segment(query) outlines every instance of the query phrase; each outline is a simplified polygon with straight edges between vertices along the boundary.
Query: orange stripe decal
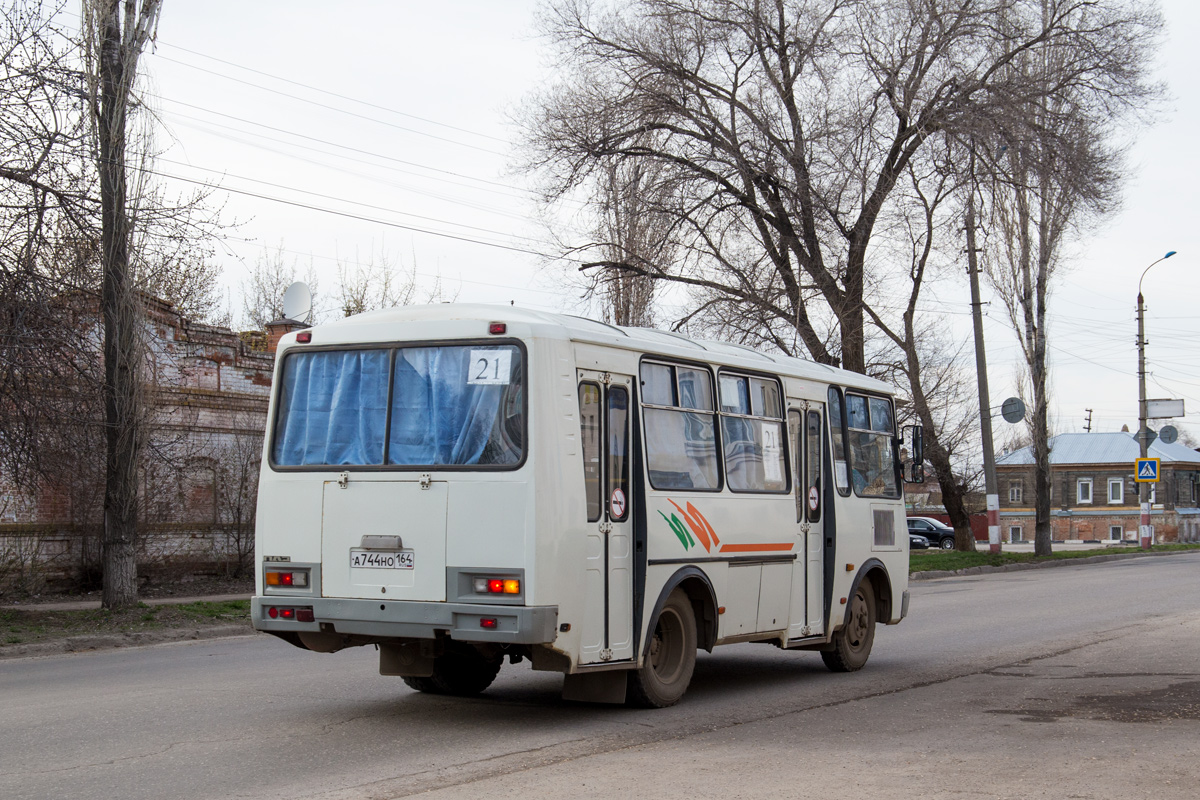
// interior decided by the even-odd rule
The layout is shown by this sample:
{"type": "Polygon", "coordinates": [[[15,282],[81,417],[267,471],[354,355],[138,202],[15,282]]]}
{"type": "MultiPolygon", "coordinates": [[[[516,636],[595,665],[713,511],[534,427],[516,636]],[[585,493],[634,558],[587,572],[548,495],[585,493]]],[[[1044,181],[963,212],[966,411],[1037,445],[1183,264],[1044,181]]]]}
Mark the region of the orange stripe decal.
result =
{"type": "Polygon", "coordinates": [[[720,552],[755,552],[768,551],[772,552],[783,551],[790,551],[794,548],[794,543],[763,543],[761,544],[728,544],[721,546],[720,552]]]}
{"type": "Polygon", "coordinates": [[[714,544],[719,545],[720,541],[715,531],[704,516],[688,501],[687,510],[702,522],[714,544]]]}

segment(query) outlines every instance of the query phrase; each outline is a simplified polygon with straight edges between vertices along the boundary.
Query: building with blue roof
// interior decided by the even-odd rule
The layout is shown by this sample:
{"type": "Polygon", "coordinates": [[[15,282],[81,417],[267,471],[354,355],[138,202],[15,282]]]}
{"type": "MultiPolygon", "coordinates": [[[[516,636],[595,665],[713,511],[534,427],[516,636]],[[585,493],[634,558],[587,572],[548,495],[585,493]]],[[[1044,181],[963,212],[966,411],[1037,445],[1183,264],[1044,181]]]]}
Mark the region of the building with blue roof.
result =
{"type": "MultiPolygon", "coordinates": [[[[1138,485],[1134,478],[1135,461],[1140,455],[1138,442],[1130,432],[1109,433],[1065,433],[1050,438],[1052,538],[1056,540],[1136,541],[1139,522],[1138,485]]],[[[1157,542],[1200,541],[1200,453],[1178,442],[1167,444],[1156,441],[1149,446],[1149,457],[1160,459],[1160,481],[1151,485],[1151,520],[1157,542]]],[[[1034,535],[1034,457],[1030,446],[997,457],[1002,535],[1010,541],[1030,540],[1034,535]]]]}

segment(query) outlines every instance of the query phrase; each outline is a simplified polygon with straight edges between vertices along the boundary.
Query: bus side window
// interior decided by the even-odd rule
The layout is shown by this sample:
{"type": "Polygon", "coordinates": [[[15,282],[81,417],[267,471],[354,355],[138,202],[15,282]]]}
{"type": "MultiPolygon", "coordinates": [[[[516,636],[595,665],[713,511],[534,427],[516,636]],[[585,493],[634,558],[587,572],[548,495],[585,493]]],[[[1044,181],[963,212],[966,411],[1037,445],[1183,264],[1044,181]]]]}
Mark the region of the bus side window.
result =
{"type": "Polygon", "coordinates": [[[890,401],[883,398],[861,396],[847,393],[846,398],[849,420],[848,432],[851,467],[851,481],[856,494],[865,497],[899,497],[899,489],[896,477],[894,446],[894,417],[890,401]]]}
{"type": "Polygon", "coordinates": [[[815,411],[808,411],[806,415],[805,436],[805,483],[807,498],[806,505],[808,522],[819,522],[821,517],[821,505],[822,501],[820,480],[821,476],[821,415],[815,411]]]}
{"type": "Polygon", "coordinates": [[[840,391],[835,387],[830,387],[828,391],[828,405],[834,464],[834,483],[840,495],[849,496],[850,490],[845,441],[845,430],[843,425],[842,396],[840,391]]]}
{"type": "Polygon", "coordinates": [[[628,414],[628,391],[622,387],[613,386],[608,389],[606,429],[607,445],[607,491],[608,515],[611,521],[624,521],[628,516],[629,503],[628,414]]]}
{"type": "Polygon", "coordinates": [[[599,384],[586,382],[579,385],[579,401],[583,468],[588,521],[592,522],[599,521],[601,514],[601,430],[600,419],[601,397],[599,384]]]}

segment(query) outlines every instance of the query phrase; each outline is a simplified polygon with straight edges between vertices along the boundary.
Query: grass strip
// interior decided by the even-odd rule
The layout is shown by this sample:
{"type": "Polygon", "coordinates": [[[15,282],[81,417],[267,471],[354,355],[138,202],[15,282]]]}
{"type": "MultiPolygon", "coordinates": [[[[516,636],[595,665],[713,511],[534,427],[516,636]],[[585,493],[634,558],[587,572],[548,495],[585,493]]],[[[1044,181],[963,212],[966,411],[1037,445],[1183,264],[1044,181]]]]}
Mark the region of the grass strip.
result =
{"type": "Polygon", "coordinates": [[[192,629],[215,625],[250,624],[250,599],[215,602],[195,602],[183,604],[151,606],[141,602],[136,608],[114,612],[101,609],[85,610],[40,610],[35,606],[18,609],[0,609],[0,652],[7,645],[47,642],[77,636],[145,633],[176,628],[192,629]]]}
{"type": "MultiPolygon", "coordinates": [[[[1084,558],[1101,555],[1144,552],[1139,546],[1119,547],[1110,547],[1088,550],[1078,550],[1055,552],[1048,556],[1037,556],[1032,553],[1002,552],[994,555],[987,550],[987,543],[981,543],[982,550],[971,552],[936,550],[910,552],[910,573],[934,570],[944,570],[953,571],[983,565],[998,566],[1016,563],[1038,563],[1048,561],[1084,558]]],[[[1200,549],[1200,544],[1167,544],[1153,546],[1149,552],[1166,552],[1196,550],[1200,549]]]]}

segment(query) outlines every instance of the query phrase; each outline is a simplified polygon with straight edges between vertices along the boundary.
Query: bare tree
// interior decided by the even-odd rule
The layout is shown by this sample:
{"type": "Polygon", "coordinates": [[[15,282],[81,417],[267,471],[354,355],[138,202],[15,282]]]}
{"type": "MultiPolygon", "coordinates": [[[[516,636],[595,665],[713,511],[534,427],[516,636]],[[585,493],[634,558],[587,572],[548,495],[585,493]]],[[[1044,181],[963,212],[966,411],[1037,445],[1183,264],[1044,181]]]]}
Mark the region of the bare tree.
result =
{"type": "Polygon", "coordinates": [[[251,564],[254,545],[254,530],[259,472],[263,446],[262,419],[239,415],[232,421],[231,432],[222,436],[213,446],[213,458],[216,465],[214,479],[214,499],[216,510],[216,522],[226,527],[231,557],[226,560],[228,575],[240,578],[251,564]]]}
{"type": "MultiPolygon", "coordinates": [[[[1021,346],[1030,386],[1033,413],[1029,422],[1034,461],[1035,553],[1046,556],[1051,553],[1049,384],[1047,318],[1051,287],[1066,241],[1111,210],[1119,194],[1121,151],[1114,143],[1119,126],[1155,97],[1157,88],[1147,82],[1151,47],[1162,23],[1152,11],[1129,10],[1123,17],[1098,7],[1082,9],[1079,24],[1095,31],[1094,39],[1105,55],[1095,68],[1087,69],[1087,55],[1068,42],[1051,39],[1037,42],[1005,66],[1028,85],[1052,88],[1014,102],[1014,111],[1031,123],[985,146],[972,143],[992,163],[993,173],[984,185],[991,199],[992,234],[984,262],[987,274],[1006,309],[1021,346]]],[[[996,26],[1010,37],[1012,9],[1006,8],[996,26]]],[[[1052,6],[1042,9],[1043,20],[1055,11],[1052,6]]]]}
{"type": "Polygon", "coordinates": [[[909,212],[902,221],[908,251],[904,254],[897,247],[890,257],[896,264],[908,262],[907,276],[881,280],[878,295],[864,304],[874,326],[885,335],[897,355],[892,382],[902,386],[910,405],[908,412],[925,430],[925,453],[940,486],[945,509],[956,532],[956,549],[973,552],[975,542],[965,501],[973,476],[967,465],[974,446],[974,415],[969,402],[975,398],[969,386],[972,375],[959,364],[959,354],[946,335],[943,319],[922,321],[917,309],[924,289],[939,274],[938,261],[945,265],[956,260],[939,253],[939,243],[956,243],[958,215],[946,209],[951,206],[960,181],[947,148],[941,145],[909,165],[907,187],[903,187],[909,212]],[[899,315],[882,311],[901,297],[902,286],[907,286],[907,296],[899,315]]]}
{"type": "Polygon", "coordinates": [[[138,472],[144,435],[143,393],[139,374],[142,354],[139,328],[140,318],[130,260],[133,225],[128,209],[126,150],[127,127],[140,55],[156,31],[161,0],[85,0],[83,13],[90,88],[89,103],[96,132],[98,173],[100,178],[102,289],[105,424],[107,449],[106,468],[103,607],[111,609],[133,606],[137,601],[136,547],[138,504],[138,472]]]}
{"type": "MultiPolygon", "coordinates": [[[[1088,23],[1108,6],[1081,0],[1008,0],[951,4],[931,0],[762,3],[757,0],[641,0],[619,3],[556,0],[546,12],[544,28],[558,50],[563,80],[534,99],[526,122],[530,146],[529,167],[544,174],[551,203],[580,187],[596,187],[613,161],[654,165],[648,173],[671,185],[660,211],[673,217],[672,234],[680,256],[674,263],[598,260],[591,263],[683,284],[707,294],[715,304],[732,303],[763,323],[789,327],[815,360],[865,370],[864,291],[869,282],[867,252],[909,162],[934,138],[974,130],[1001,130],[1026,123],[1013,115],[1015,97],[1035,101],[1058,90],[1007,67],[1033,45],[1052,40],[1074,50],[1081,77],[1111,61],[1103,29],[1088,23]],[[1014,10],[1004,31],[995,24],[1002,6],[1014,10]]],[[[782,346],[793,336],[771,335],[782,346]]],[[[1104,24],[1124,24],[1110,13],[1104,24]]]]}
{"type": "Polygon", "coordinates": [[[63,4],[15,3],[0,9],[0,283],[0,468],[27,486],[61,487],[72,500],[71,515],[87,531],[98,516],[91,466],[97,462],[106,476],[104,526],[114,537],[105,554],[113,557],[118,589],[105,597],[128,603],[135,580],[130,560],[137,522],[137,463],[150,414],[139,384],[147,368],[141,341],[147,292],[177,306],[184,313],[204,320],[216,310],[210,235],[218,228],[217,213],[206,206],[208,191],[173,199],[151,180],[154,151],[150,115],[136,91],[137,58],[152,35],[160,3],[84,2],[82,33],[62,29],[54,21],[63,4]]]}
{"type": "MultiPolygon", "coordinates": [[[[664,190],[662,182],[646,176],[645,171],[655,165],[612,159],[600,173],[597,202],[599,220],[595,237],[602,257],[602,264],[636,263],[651,266],[672,261],[674,248],[671,238],[671,218],[661,213],[661,205],[671,198],[651,196],[664,190]]],[[[619,325],[650,327],[653,323],[654,278],[612,266],[602,266],[594,271],[590,293],[601,297],[605,321],[619,325]]]]}

